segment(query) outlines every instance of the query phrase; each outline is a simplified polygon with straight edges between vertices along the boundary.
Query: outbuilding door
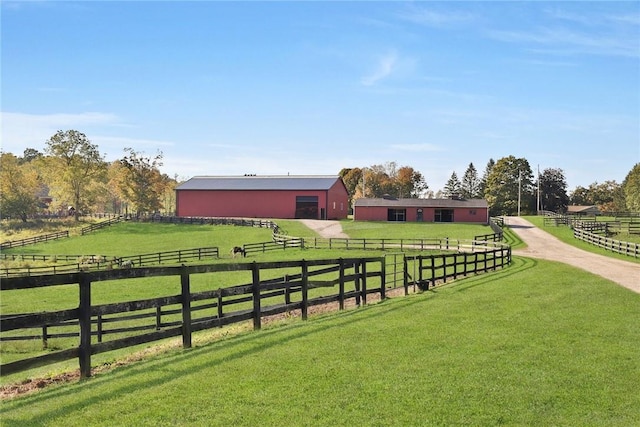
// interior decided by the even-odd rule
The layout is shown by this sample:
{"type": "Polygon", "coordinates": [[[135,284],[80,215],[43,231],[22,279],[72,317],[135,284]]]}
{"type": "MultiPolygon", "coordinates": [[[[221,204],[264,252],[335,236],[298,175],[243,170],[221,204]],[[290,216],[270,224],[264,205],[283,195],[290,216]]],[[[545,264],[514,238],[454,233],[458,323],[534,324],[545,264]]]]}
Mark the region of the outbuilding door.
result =
{"type": "Polygon", "coordinates": [[[318,219],[318,196],[296,196],[296,202],[295,219],[318,219]]]}
{"type": "Polygon", "coordinates": [[[453,222],[454,220],[454,213],[453,209],[436,209],[435,212],[435,222],[453,222]]]}

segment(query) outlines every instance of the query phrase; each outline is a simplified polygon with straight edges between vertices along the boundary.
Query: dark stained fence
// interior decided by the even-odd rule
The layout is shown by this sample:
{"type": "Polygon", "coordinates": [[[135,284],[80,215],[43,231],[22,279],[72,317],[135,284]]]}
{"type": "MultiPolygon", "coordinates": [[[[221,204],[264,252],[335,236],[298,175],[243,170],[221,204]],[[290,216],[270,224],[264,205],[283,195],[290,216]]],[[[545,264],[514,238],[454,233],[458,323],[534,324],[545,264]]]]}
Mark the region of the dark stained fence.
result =
{"type": "Polygon", "coordinates": [[[69,231],[61,231],[59,232],[51,233],[19,240],[13,241],[4,242],[0,244],[0,250],[3,250],[30,245],[69,237],[69,231]]]}
{"type": "Polygon", "coordinates": [[[79,285],[79,308],[53,312],[0,315],[1,341],[41,339],[45,348],[50,338],[79,337],[80,347],[48,352],[39,356],[3,364],[0,368],[5,375],[77,357],[79,361],[82,376],[90,376],[90,355],[182,335],[184,347],[191,346],[191,334],[196,331],[251,320],[255,329],[260,329],[263,317],[298,310],[306,320],[309,307],[337,301],[342,309],[346,299],[355,299],[357,304],[366,303],[368,293],[378,293],[384,298],[384,258],[360,258],[352,259],[297,261],[269,263],[249,263],[170,267],[136,268],[94,272],[83,272],[48,276],[11,278],[2,281],[0,290],[4,291],[73,284],[79,285]],[[91,283],[101,281],[165,276],[179,277],[181,293],[158,298],[99,305],[91,305],[91,283]],[[193,275],[225,272],[246,271],[251,273],[252,280],[246,284],[191,293],[190,281],[193,275]],[[290,273],[274,278],[266,278],[269,270],[284,270],[290,273]],[[336,290],[312,295],[311,291],[323,288],[336,290]],[[111,341],[104,341],[104,336],[116,336],[111,341]],[[43,334],[33,334],[34,329],[43,334]]]}
{"type": "Polygon", "coordinates": [[[271,220],[257,219],[210,217],[187,217],[165,216],[156,215],[154,216],[143,217],[139,219],[144,221],[164,223],[179,224],[215,225],[223,225],[246,226],[264,228],[268,228],[276,231],[278,228],[277,224],[271,220]]]}
{"type": "Polygon", "coordinates": [[[108,270],[122,267],[127,260],[133,266],[137,267],[171,263],[179,263],[196,260],[207,260],[219,258],[219,247],[206,247],[204,248],[195,248],[119,257],[99,255],[76,255],[4,254],[1,258],[9,260],[26,260],[52,262],[75,260],[75,263],[37,267],[17,268],[0,268],[0,276],[5,278],[21,276],[71,273],[82,271],[89,271],[108,270]]]}
{"type": "Polygon", "coordinates": [[[506,245],[495,249],[481,252],[432,255],[406,256],[404,260],[405,264],[404,269],[409,278],[405,282],[405,287],[415,283],[421,290],[428,290],[441,283],[445,283],[449,280],[492,271],[503,268],[511,262],[511,248],[506,245]]]}
{"type": "Polygon", "coordinates": [[[400,273],[406,291],[414,284],[425,290],[454,278],[495,270],[507,266],[511,260],[511,248],[504,244],[483,251],[407,257],[396,253],[391,263],[385,257],[290,261],[267,263],[246,263],[124,269],[39,276],[8,278],[0,282],[0,291],[14,291],[49,286],[77,284],[79,288],[79,308],[52,312],[0,315],[0,341],[42,340],[42,347],[46,349],[51,338],[79,337],[79,346],[46,353],[38,356],[2,364],[0,369],[5,375],[73,358],[78,358],[82,377],[90,376],[91,355],[181,335],[184,347],[190,347],[193,332],[251,320],[255,329],[261,329],[263,317],[298,311],[303,319],[307,319],[309,307],[335,302],[343,310],[346,300],[353,300],[356,305],[366,304],[368,295],[378,294],[382,300],[386,297],[387,280],[392,273],[395,280],[400,273]],[[91,305],[92,282],[141,278],[145,277],[173,277],[180,285],[180,293],[149,299],[98,305],[91,305]],[[230,287],[191,291],[191,277],[201,274],[214,274],[225,273],[250,272],[251,281],[230,287]],[[105,341],[111,335],[113,339],[105,341]]]}
{"type": "Polygon", "coordinates": [[[578,227],[573,228],[575,238],[582,240],[586,242],[613,252],[637,258],[640,256],[640,245],[635,243],[626,242],[613,239],[588,231],[578,227]]]}
{"type": "Polygon", "coordinates": [[[84,235],[100,229],[105,228],[122,221],[122,217],[115,217],[107,220],[92,224],[81,229],[81,234],[84,235]]]}

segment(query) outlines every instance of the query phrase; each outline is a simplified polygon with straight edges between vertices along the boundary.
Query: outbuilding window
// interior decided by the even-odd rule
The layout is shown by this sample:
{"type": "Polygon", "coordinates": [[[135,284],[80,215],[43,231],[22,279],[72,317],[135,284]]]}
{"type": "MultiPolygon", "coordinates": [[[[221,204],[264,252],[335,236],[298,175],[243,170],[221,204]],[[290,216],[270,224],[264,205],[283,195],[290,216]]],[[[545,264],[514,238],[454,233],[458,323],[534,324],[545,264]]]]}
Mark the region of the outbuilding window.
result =
{"type": "Polygon", "coordinates": [[[406,209],[388,209],[388,221],[400,221],[402,222],[406,221],[406,209]]]}

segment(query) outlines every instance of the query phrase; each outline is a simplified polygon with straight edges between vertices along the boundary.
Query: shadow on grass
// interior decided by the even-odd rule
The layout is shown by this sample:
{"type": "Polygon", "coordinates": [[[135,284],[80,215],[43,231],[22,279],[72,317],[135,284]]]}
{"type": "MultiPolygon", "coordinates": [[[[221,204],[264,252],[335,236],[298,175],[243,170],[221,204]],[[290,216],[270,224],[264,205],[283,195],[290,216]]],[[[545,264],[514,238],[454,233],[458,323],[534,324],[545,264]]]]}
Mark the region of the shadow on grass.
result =
{"type": "Polygon", "coordinates": [[[302,321],[288,324],[283,327],[278,326],[258,332],[248,332],[174,354],[159,356],[160,360],[150,360],[119,368],[106,374],[93,377],[68,386],[43,391],[8,403],[11,408],[4,405],[0,411],[3,427],[24,426],[25,420],[12,420],[6,417],[11,411],[48,401],[63,399],[74,399],[72,403],[66,404],[61,402],[50,410],[35,414],[27,421],[32,425],[41,425],[54,419],[63,417],[87,407],[109,399],[113,396],[133,395],[141,392],[146,388],[158,386],[202,369],[206,369],[221,363],[240,359],[295,340],[333,329],[362,322],[371,322],[382,315],[404,309],[415,304],[424,303],[425,299],[418,297],[406,297],[362,307],[315,318],[306,322],[302,321]],[[118,382],[125,376],[129,378],[138,376],[142,379],[149,375],[150,371],[154,373],[154,378],[118,387],[118,382]],[[106,389],[87,398],[82,395],[102,387],[106,389]],[[213,353],[219,346],[224,346],[224,354],[213,353]],[[198,358],[202,359],[198,364],[184,363],[198,358]],[[252,344],[250,348],[236,348],[248,344],[252,344]],[[112,383],[110,387],[105,387],[105,382],[112,383]],[[205,358],[205,353],[212,356],[205,358]],[[175,368],[182,366],[186,368],[175,368]]]}
{"type": "Polygon", "coordinates": [[[536,267],[539,263],[536,259],[524,257],[513,256],[511,265],[508,267],[488,274],[484,273],[475,276],[462,279],[462,281],[457,281],[453,282],[449,285],[442,286],[434,288],[428,292],[433,293],[437,293],[439,289],[443,289],[445,288],[454,292],[463,292],[481,285],[487,285],[499,279],[503,279],[536,267]]]}

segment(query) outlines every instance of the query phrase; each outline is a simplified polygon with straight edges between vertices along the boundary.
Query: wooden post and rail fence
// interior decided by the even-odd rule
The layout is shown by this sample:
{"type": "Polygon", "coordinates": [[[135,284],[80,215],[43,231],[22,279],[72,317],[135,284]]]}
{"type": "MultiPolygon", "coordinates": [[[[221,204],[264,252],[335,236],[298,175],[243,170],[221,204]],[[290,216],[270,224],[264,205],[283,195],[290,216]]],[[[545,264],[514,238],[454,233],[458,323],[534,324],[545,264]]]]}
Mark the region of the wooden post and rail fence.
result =
{"type": "Polygon", "coordinates": [[[366,304],[368,295],[375,294],[384,300],[389,278],[399,276],[406,295],[411,284],[426,289],[458,277],[492,271],[509,265],[512,251],[508,245],[498,245],[487,250],[464,253],[407,256],[399,254],[381,257],[271,262],[253,262],[163,267],[147,267],[6,278],[0,284],[0,292],[25,292],[42,287],[77,285],[78,289],[78,308],[37,313],[0,314],[0,341],[41,340],[43,349],[41,355],[2,363],[0,370],[6,375],[74,358],[78,358],[81,377],[91,376],[91,355],[181,335],[183,347],[190,347],[193,332],[251,320],[254,329],[260,329],[264,318],[278,314],[299,312],[302,319],[307,319],[309,307],[335,302],[343,310],[348,299],[356,305],[366,304]],[[92,288],[96,282],[127,280],[126,286],[135,286],[135,280],[150,277],[164,278],[163,287],[179,289],[178,293],[167,291],[168,295],[133,301],[121,301],[97,305],[92,302],[92,288]],[[215,287],[218,274],[241,274],[245,282],[235,286],[215,287]],[[195,277],[201,285],[200,275],[206,275],[207,289],[193,292],[191,284],[195,277]],[[46,350],[52,339],[62,340],[56,348],[68,347],[53,351],[46,350]],[[389,258],[393,259],[392,272],[386,271],[389,258]],[[72,342],[79,337],[79,346],[72,342]]]}

